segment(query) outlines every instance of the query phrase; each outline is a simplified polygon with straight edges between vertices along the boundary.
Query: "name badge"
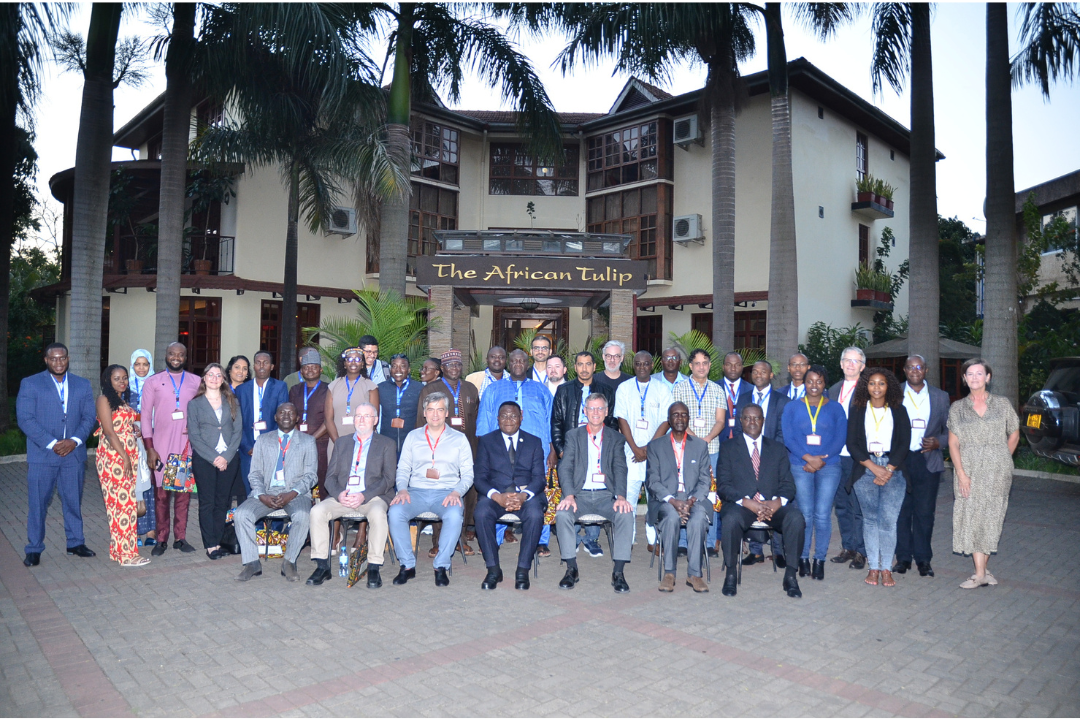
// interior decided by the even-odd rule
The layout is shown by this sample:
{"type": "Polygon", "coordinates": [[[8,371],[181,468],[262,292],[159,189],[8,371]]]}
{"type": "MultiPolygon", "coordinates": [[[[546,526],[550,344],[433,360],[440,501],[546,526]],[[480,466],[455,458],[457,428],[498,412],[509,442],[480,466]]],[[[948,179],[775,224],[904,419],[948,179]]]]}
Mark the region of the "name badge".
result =
{"type": "Polygon", "coordinates": [[[911,422],[911,427],[914,429],[925,429],[926,425],[925,421],[921,419],[913,419],[911,422]]]}
{"type": "Polygon", "coordinates": [[[458,417],[454,417],[450,419],[451,425],[455,427],[459,427],[463,426],[463,418],[458,417]]]}
{"type": "Polygon", "coordinates": [[[869,443],[869,452],[880,455],[884,452],[882,442],[873,441],[869,443]]]}
{"type": "Polygon", "coordinates": [[[275,474],[275,480],[279,483],[284,483],[285,479],[285,475],[283,470],[278,470],[275,474]]]}
{"type": "Polygon", "coordinates": [[[402,418],[393,418],[391,421],[391,427],[394,428],[399,428],[399,429],[404,427],[404,422],[402,418]]]}
{"type": "Polygon", "coordinates": [[[351,426],[354,424],[354,420],[353,416],[349,415],[342,418],[341,423],[342,425],[351,426]]]}
{"type": "Polygon", "coordinates": [[[170,415],[173,420],[180,420],[184,419],[184,412],[177,410],[170,415]]]}
{"type": "Polygon", "coordinates": [[[592,482],[598,484],[603,485],[605,482],[605,475],[602,473],[594,473],[592,476],[592,482]]]}
{"type": "Polygon", "coordinates": [[[267,429],[267,425],[266,421],[256,421],[254,424],[254,429],[256,430],[263,431],[267,429]]]}
{"type": "Polygon", "coordinates": [[[438,469],[433,467],[427,469],[426,473],[426,477],[432,479],[437,479],[440,477],[440,473],[438,469]]]}
{"type": "Polygon", "coordinates": [[[728,427],[733,427],[735,426],[735,422],[734,418],[729,418],[728,421],[728,427]]]}
{"type": "Polygon", "coordinates": [[[806,444],[809,446],[820,446],[822,442],[822,437],[817,434],[808,434],[806,437],[806,444]]]}
{"type": "Polygon", "coordinates": [[[694,419],[693,424],[695,428],[706,428],[707,424],[706,419],[701,417],[694,419]]]}
{"type": "Polygon", "coordinates": [[[299,428],[301,432],[305,432],[305,434],[308,430],[308,424],[304,423],[299,425],[299,428]]]}
{"type": "Polygon", "coordinates": [[[362,492],[360,476],[354,475],[349,477],[347,485],[347,494],[354,494],[362,492]]]}
{"type": "Polygon", "coordinates": [[[647,430],[649,428],[649,424],[647,420],[643,418],[637,420],[636,425],[637,429],[643,429],[647,430]]]}

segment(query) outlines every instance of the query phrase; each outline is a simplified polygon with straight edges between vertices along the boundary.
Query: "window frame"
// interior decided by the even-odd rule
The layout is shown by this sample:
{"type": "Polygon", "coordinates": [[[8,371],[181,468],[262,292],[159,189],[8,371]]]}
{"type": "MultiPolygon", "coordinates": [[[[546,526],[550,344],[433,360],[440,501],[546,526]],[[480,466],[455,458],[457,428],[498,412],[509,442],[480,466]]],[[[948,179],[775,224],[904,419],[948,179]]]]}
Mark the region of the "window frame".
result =
{"type": "Polygon", "coordinates": [[[588,197],[586,201],[586,228],[588,232],[603,233],[628,234],[632,237],[628,248],[630,259],[649,261],[649,280],[673,280],[673,243],[671,223],[673,207],[671,184],[659,182],[618,190],[588,197]],[[656,208],[654,212],[643,212],[644,194],[651,191],[656,192],[656,208]],[[637,205],[639,209],[636,215],[625,214],[627,196],[632,193],[638,193],[637,205]],[[614,196],[619,196],[619,212],[617,216],[607,216],[614,196]],[[642,234],[646,231],[651,231],[651,237],[645,237],[647,253],[642,253],[642,234]],[[598,206],[602,209],[602,217],[598,222],[591,211],[598,206]]]}
{"type": "Polygon", "coordinates": [[[862,180],[869,172],[869,163],[868,159],[869,151],[868,135],[857,131],[856,136],[856,176],[857,180],[862,180]]]}
{"type": "Polygon", "coordinates": [[[209,363],[220,362],[221,345],[222,297],[204,297],[197,295],[185,296],[181,295],[178,316],[178,341],[187,346],[189,365],[189,369],[200,376],[209,363]],[[197,346],[193,339],[198,334],[200,325],[204,326],[202,334],[207,335],[209,341],[205,347],[197,346]],[[200,314],[193,311],[198,303],[205,303],[205,308],[213,311],[200,314]],[[188,331],[187,338],[184,337],[185,323],[188,331]]]}
{"type": "Polygon", "coordinates": [[[635,183],[673,179],[673,165],[671,153],[671,120],[666,118],[653,118],[601,133],[586,139],[585,149],[586,163],[586,192],[593,192],[635,183]],[[646,177],[643,167],[650,163],[655,163],[655,168],[650,176],[646,177]],[[648,145],[643,144],[642,137],[648,137],[652,139],[648,145]],[[627,147],[627,142],[633,142],[633,147],[627,147]],[[642,152],[649,147],[650,153],[642,152]]]}
{"type": "Polygon", "coordinates": [[[409,217],[407,247],[407,275],[415,277],[416,270],[415,259],[422,255],[433,256],[438,250],[438,242],[433,235],[423,231],[454,230],[458,229],[458,215],[460,208],[460,193],[456,190],[443,187],[434,184],[418,182],[413,180],[409,207],[409,217]],[[435,212],[423,209],[424,193],[435,193],[436,207],[435,212]],[[442,213],[444,199],[448,202],[451,197],[453,201],[453,214],[442,213]]]}
{"type": "Polygon", "coordinates": [[[576,197],[580,195],[580,146],[576,143],[563,145],[564,161],[562,165],[552,166],[538,166],[523,142],[493,142],[489,144],[488,195],[500,196],[576,197]],[[498,151],[508,153],[509,162],[503,161],[495,155],[498,151]],[[508,192],[496,192],[496,184],[507,184],[508,192]],[[536,174],[542,169],[551,169],[552,176],[540,176],[536,174]],[[541,192],[545,184],[550,184],[553,192],[541,192]],[[506,168],[509,172],[496,174],[498,168],[506,168]],[[569,192],[561,192],[559,187],[565,184],[569,192]]]}
{"type": "Polygon", "coordinates": [[[414,156],[420,161],[420,167],[412,172],[412,176],[456,186],[460,185],[461,128],[421,118],[414,118],[410,130],[410,137],[414,156]]]}

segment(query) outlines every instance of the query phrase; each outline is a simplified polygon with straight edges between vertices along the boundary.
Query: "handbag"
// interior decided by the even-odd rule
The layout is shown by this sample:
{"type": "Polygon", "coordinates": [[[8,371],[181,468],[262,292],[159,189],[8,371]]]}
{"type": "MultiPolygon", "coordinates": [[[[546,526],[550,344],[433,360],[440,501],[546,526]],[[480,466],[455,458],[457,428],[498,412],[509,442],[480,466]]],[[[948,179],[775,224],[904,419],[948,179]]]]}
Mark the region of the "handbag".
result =
{"type": "Polygon", "coordinates": [[[164,490],[175,492],[196,493],[197,491],[192,470],[190,442],[187,442],[182,453],[170,453],[165,464],[162,483],[164,490]]]}
{"type": "Polygon", "coordinates": [[[153,480],[152,473],[147,463],[145,447],[141,438],[137,438],[137,444],[139,453],[137,466],[136,477],[135,493],[137,497],[141,497],[144,492],[152,489],[153,485],[153,480]]]}
{"type": "Polygon", "coordinates": [[[286,532],[263,528],[256,530],[256,543],[260,557],[271,558],[283,557],[286,550],[288,535],[286,532]]]}
{"type": "Polygon", "coordinates": [[[350,554],[347,577],[347,588],[353,587],[367,572],[366,562],[368,554],[366,541],[358,548],[354,548],[350,554]],[[363,565],[363,571],[360,570],[363,565]]]}
{"type": "Polygon", "coordinates": [[[557,506],[562,498],[562,491],[557,479],[557,469],[553,467],[549,470],[545,490],[545,495],[548,503],[545,512],[543,523],[546,525],[554,524],[557,506]]]}
{"type": "Polygon", "coordinates": [[[716,499],[713,500],[713,508],[715,512],[720,512],[722,505],[722,501],[717,492],[717,485],[715,476],[710,469],[711,479],[710,491],[709,496],[716,499]]]}
{"type": "Polygon", "coordinates": [[[235,524],[231,521],[226,523],[219,544],[221,548],[233,555],[241,555],[241,550],[235,530],[235,524]]]}

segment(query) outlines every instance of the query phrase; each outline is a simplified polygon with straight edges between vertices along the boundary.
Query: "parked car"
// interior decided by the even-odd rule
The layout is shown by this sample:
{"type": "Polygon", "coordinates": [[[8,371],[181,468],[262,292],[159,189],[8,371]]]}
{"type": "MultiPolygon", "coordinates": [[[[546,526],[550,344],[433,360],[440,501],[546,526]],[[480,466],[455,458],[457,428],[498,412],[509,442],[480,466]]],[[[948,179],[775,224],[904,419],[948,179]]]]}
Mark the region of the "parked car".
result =
{"type": "Polygon", "coordinates": [[[1052,360],[1051,370],[1043,389],[1032,395],[1022,409],[1022,428],[1034,454],[1076,466],[1080,466],[1080,357],[1069,357],[1052,360]]]}

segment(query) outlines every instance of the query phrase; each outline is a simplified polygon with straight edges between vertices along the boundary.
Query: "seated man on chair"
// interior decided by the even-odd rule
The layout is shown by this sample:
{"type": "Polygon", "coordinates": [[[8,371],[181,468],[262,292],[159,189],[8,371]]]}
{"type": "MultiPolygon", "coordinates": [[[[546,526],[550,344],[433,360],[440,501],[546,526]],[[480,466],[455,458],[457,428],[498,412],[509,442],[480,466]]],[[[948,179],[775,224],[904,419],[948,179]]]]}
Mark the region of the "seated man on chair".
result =
{"type": "Polygon", "coordinates": [[[487,574],[481,585],[482,589],[494,590],[503,577],[499,562],[499,547],[496,536],[496,523],[503,514],[512,513],[521,518],[522,528],[514,588],[524,590],[529,588],[529,573],[539,541],[547,503],[545,493],[545,443],[539,438],[520,429],[522,421],[522,410],[515,401],[505,401],[497,408],[498,430],[479,437],[475,471],[475,484],[478,496],[474,517],[477,537],[487,568],[487,574]]]}
{"type": "Polygon", "coordinates": [[[686,584],[696,592],[708,592],[709,588],[702,576],[702,568],[704,541],[712,515],[712,505],[708,499],[711,483],[710,459],[707,442],[686,432],[690,419],[689,408],[683,402],[673,402],[668,409],[667,420],[671,432],[649,442],[647,446],[647,485],[649,496],[649,515],[654,517],[663,546],[664,575],[658,589],[662,592],[674,592],[677,558],[677,542],[682,523],[686,523],[688,564],[686,584]]]}
{"type": "MultiPolygon", "coordinates": [[[[722,444],[718,463],[717,490],[723,501],[721,536],[727,572],[722,591],[725,596],[736,596],[738,583],[737,570],[745,532],[757,521],[783,533],[785,556],[791,558],[801,557],[805,526],[803,516],[794,503],[795,487],[784,445],[762,436],[763,416],[761,406],[750,404],[742,408],[740,419],[743,436],[722,444]]],[[[783,586],[789,597],[797,598],[802,596],[796,577],[796,566],[790,563],[785,570],[783,586]]]]}
{"type": "Polygon", "coordinates": [[[337,439],[324,485],[329,497],[311,509],[311,558],[318,566],[307,581],[307,585],[320,585],[333,576],[329,566],[330,522],[345,515],[358,513],[364,515],[368,522],[368,563],[367,588],[382,587],[380,572],[388,533],[387,510],[394,493],[397,460],[395,439],[374,433],[379,411],[370,403],[361,403],[354,411],[354,433],[337,439]]]}
{"type": "Polygon", "coordinates": [[[426,424],[411,431],[403,443],[396,474],[397,492],[388,511],[388,524],[400,565],[399,573],[392,582],[396,585],[403,585],[415,576],[415,555],[409,528],[409,521],[424,512],[436,513],[442,521],[439,551],[434,561],[435,585],[441,587],[449,585],[448,571],[459,537],[464,517],[462,498],[473,484],[473,458],[468,436],[446,424],[450,398],[442,392],[434,391],[423,397],[423,408],[426,424]]]}
{"type": "Polygon", "coordinates": [[[566,432],[562,456],[558,466],[558,475],[563,495],[556,512],[556,528],[561,557],[568,568],[558,587],[571,590],[579,580],[576,556],[576,523],[579,516],[592,514],[601,516],[612,523],[614,537],[612,585],[616,593],[630,592],[623,571],[626,563],[630,562],[633,530],[636,518],[632,507],[626,498],[627,470],[624,448],[625,442],[620,432],[604,426],[608,413],[608,400],[604,393],[594,392],[583,403],[587,423],[566,432]]]}
{"type": "Polygon", "coordinates": [[[262,573],[256,536],[255,523],[276,510],[286,510],[291,522],[281,573],[289,582],[298,580],[296,561],[307,539],[312,501],[311,492],[317,481],[318,452],[315,438],[297,429],[298,413],[293,403],[286,402],[279,405],[275,414],[276,430],[258,435],[253,448],[249,478],[251,488],[250,497],[236,510],[234,524],[242,552],[243,568],[236,580],[244,582],[262,573]]]}

